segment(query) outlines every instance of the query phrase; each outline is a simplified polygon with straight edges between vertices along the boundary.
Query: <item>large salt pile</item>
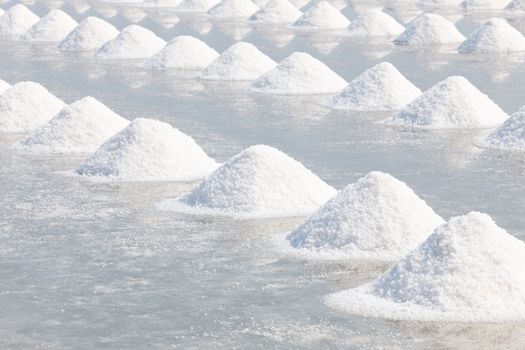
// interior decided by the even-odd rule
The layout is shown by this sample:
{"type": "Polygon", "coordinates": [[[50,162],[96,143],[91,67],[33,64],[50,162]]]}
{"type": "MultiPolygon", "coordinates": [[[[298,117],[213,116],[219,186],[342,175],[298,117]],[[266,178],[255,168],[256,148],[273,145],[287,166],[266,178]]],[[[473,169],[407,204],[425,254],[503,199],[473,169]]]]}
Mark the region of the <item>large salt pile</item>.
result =
{"type": "Polygon", "coordinates": [[[466,79],[459,76],[452,76],[430,88],[396,114],[383,121],[384,124],[428,128],[434,129],[445,128],[486,128],[497,127],[509,117],[489,97],[481,92],[466,79]]]}
{"type": "Polygon", "coordinates": [[[144,64],[145,67],[155,69],[166,69],[170,68],[181,69],[202,69],[210,64],[219,57],[219,53],[200,40],[191,36],[183,36],[174,37],[164,48],[147,60],[144,64]]]}
{"type": "Polygon", "coordinates": [[[11,87],[11,85],[5,81],[0,79],[0,94],[1,94],[7,90],[11,87]]]}
{"type": "Polygon", "coordinates": [[[320,1],[304,12],[304,14],[292,25],[297,28],[328,29],[342,29],[347,28],[350,22],[340,11],[335,8],[327,1],[320,1]]]}
{"type": "Polygon", "coordinates": [[[519,31],[514,28],[504,19],[496,18],[492,18],[486,22],[466,39],[458,48],[458,51],[462,53],[504,53],[516,51],[525,51],[525,38],[519,31]]]}
{"type": "Polygon", "coordinates": [[[439,44],[461,43],[465,38],[457,29],[454,24],[438,14],[425,13],[417,17],[408,24],[404,32],[399,35],[393,42],[398,45],[429,46],[439,44]]]}
{"type": "Polygon", "coordinates": [[[18,151],[30,153],[89,153],[95,151],[102,143],[128,125],[128,121],[117,114],[96,99],[91,97],[85,97],[65,107],[52,119],[47,123],[32,132],[12,147],[18,151]]]}
{"type": "Polygon", "coordinates": [[[353,20],[348,27],[349,34],[353,36],[366,36],[389,37],[396,36],[402,33],[406,29],[393,18],[384,12],[379,8],[366,11],[353,20]]]}
{"type": "Polygon", "coordinates": [[[57,10],[52,10],[31,27],[22,37],[23,40],[34,41],[44,41],[57,42],[61,41],[77,26],[77,22],[66,13],[64,11],[56,9],[57,10]]]}
{"type": "Polygon", "coordinates": [[[212,8],[208,11],[208,15],[213,17],[226,18],[248,18],[259,10],[259,7],[250,0],[222,0],[221,2],[212,8]]]}
{"type": "Polygon", "coordinates": [[[488,136],[483,143],[483,147],[502,149],[506,150],[525,151],[525,109],[521,109],[509,118],[497,129],[488,136]]]}
{"type": "Polygon", "coordinates": [[[83,20],[74,30],[70,32],[64,40],[59,44],[58,48],[65,51],[90,50],[95,50],[100,48],[105,43],[113,39],[119,35],[119,31],[111,24],[97,17],[90,16],[83,20]]]}
{"type": "Polygon", "coordinates": [[[466,0],[461,2],[461,6],[466,9],[479,10],[501,10],[505,8],[509,4],[509,0],[466,0]]]}
{"type": "Polygon", "coordinates": [[[331,306],[347,312],[394,319],[455,321],[476,322],[499,322],[525,319],[525,275],[522,270],[525,263],[525,244],[496,225],[490,216],[480,213],[472,212],[467,215],[451,218],[448,223],[437,228],[427,240],[396,264],[392,268],[370,284],[330,295],[326,298],[326,302],[331,306]]]}
{"type": "Polygon", "coordinates": [[[230,159],[208,177],[190,193],[176,200],[163,202],[158,206],[162,209],[182,211],[192,213],[197,213],[247,217],[253,218],[299,216],[310,214],[334,195],[336,190],[324,182],[300,163],[277,149],[263,145],[258,145],[247,148],[230,159]]]}
{"type": "Polygon", "coordinates": [[[104,177],[126,181],[191,181],[204,178],[217,168],[218,164],[206,154],[198,144],[189,136],[174,128],[169,124],[154,120],[138,118],[131,122],[129,126],[108,140],[76,169],[78,174],[88,176],[104,177]]]}
{"type": "Polygon", "coordinates": [[[46,88],[39,84],[34,82],[19,82],[0,95],[0,132],[7,133],[20,133],[30,131],[49,121],[53,117],[66,105],[59,99],[50,93],[46,88]]]}
{"type": "Polygon", "coordinates": [[[160,50],[166,45],[165,41],[146,28],[136,25],[132,25],[125,27],[117,37],[107,42],[97,51],[96,58],[115,59],[129,59],[148,58],[160,50]]]}
{"type": "Polygon", "coordinates": [[[302,52],[295,52],[281,61],[275,68],[259,77],[250,84],[250,91],[255,93],[272,94],[322,94],[337,93],[347,85],[347,82],[323,63],[306,53],[302,52]]]}
{"type": "Polygon", "coordinates": [[[396,110],[400,109],[420,95],[421,95],[421,90],[415,86],[408,80],[391,64],[387,62],[383,62],[365,71],[352,81],[349,84],[340,94],[331,99],[329,106],[333,109],[367,111],[381,111],[396,110]]]}
{"type": "Polygon", "coordinates": [[[18,36],[24,33],[36,23],[41,19],[25,6],[21,4],[17,4],[8,9],[0,18],[0,35],[14,35],[18,36]]]}
{"type": "Polygon", "coordinates": [[[221,2],[221,0],[183,0],[176,8],[177,11],[188,12],[206,12],[221,2]]]}
{"type": "Polygon", "coordinates": [[[257,49],[254,45],[244,42],[238,42],[226,50],[214,61],[197,75],[200,79],[217,80],[251,80],[256,78],[275,67],[276,63],[270,58],[257,49]]]}
{"type": "Polygon", "coordinates": [[[263,8],[251,17],[251,21],[252,20],[269,23],[293,23],[304,14],[299,10],[291,3],[287,0],[269,0],[263,8]]]}

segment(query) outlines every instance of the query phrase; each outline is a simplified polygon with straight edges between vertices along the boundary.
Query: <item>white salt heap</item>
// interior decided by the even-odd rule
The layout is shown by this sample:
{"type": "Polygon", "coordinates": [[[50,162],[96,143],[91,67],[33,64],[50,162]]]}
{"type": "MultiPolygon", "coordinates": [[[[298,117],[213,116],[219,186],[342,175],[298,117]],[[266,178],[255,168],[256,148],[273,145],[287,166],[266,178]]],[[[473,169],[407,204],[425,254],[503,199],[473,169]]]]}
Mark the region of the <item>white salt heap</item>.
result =
{"type": "Polygon", "coordinates": [[[128,125],[129,121],[123,118],[111,110],[93,97],[85,97],[65,107],[52,119],[47,123],[32,132],[13,146],[13,148],[19,151],[29,153],[89,153],[95,151],[102,143],[128,125]]]}
{"type": "Polygon", "coordinates": [[[481,92],[466,79],[459,76],[452,76],[430,88],[396,114],[383,121],[385,124],[435,129],[444,128],[487,128],[496,127],[505,121],[508,117],[489,97],[481,92]]]}
{"type": "Polygon", "coordinates": [[[57,114],[66,105],[62,101],[50,93],[46,88],[39,84],[34,82],[19,82],[0,95],[0,132],[5,133],[18,133],[27,132],[32,130],[47,122],[57,114]]]}
{"type": "Polygon", "coordinates": [[[504,53],[516,51],[525,51],[525,38],[519,31],[514,28],[504,19],[496,18],[492,18],[486,22],[466,39],[458,48],[458,51],[462,53],[504,53]]]}
{"type": "Polygon", "coordinates": [[[331,99],[329,106],[333,109],[367,111],[383,111],[396,110],[400,109],[420,95],[421,95],[421,90],[415,86],[408,80],[391,64],[387,62],[383,62],[365,71],[352,81],[349,84],[340,94],[331,99]]]}
{"type": "Polygon", "coordinates": [[[343,89],[348,83],[323,63],[306,53],[302,52],[295,52],[281,61],[275,68],[259,77],[250,84],[250,91],[255,93],[272,94],[323,94],[336,93],[343,89]]]}
{"type": "Polygon", "coordinates": [[[306,252],[317,253],[321,256],[342,256],[348,258],[389,260],[398,259],[424,241],[436,227],[444,222],[435,212],[404,183],[387,174],[380,172],[372,172],[342,190],[333,198],[319,209],[287,237],[292,247],[306,252]]]}
{"type": "Polygon", "coordinates": [[[269,0],[263,8],[251,17],[251,21],[252,20],[269,23],[293,23],[304,14],[299,10],[291,3],[287,0],[269,0]]]}
{"type": "Polygon", "coordinates": [[[448,44],[461,42],[466,39],[457,29],[454,24],[438,14],[425,13],[417,17],[408,24],[404,32],[399,35],[394,41],[395,44],[399,45],[430,46],[440,44],[448,44]]]}
{"type": "Polygon", "coordinates": [[[189,136],[174,128],[169,124],[154,120],[138,118],[132,121],[130,125],[107,141],[94,153],[78,167],[76,171],[79,175],[102,177],[127,181],[191,181],[204,178],[217,168],[218,164],[212,159],[208,157],[199,145],[189,136]]]}
{"type": "Polygon", "coordinates": [[[1,94],[11,87],[11,85],[5,81],[0,79],[0,94],[1,94]]]}
{"type": "Polygon", "coordinates": [[[466,9],[479,10],[501,10],[505,8],[509,4],[509,0],[466,0],[461,3],[462,7],[466,9]]]}
{"type": "Polygon", "coordinates": [[[96,54],[96,58],[115,59],[131,59],[148,58],[163,48],[167,44],[164,40],[157,36],[151,31],[143,27],[136,25],[132,25],[125,27],[117,37],[105,43],[96,54]]]}
{"type": "Polygon", "coordinates": [[[17,4],[8,9],[0,18],[0,35],[14,35],[18,36],[24,33],[36,23],[41,19],[25,6],[21,4],[17,4]]]}
{"type": "Polygon", "coordinates": [[[22,37],[23,40],[34,41],[47,41],[54,42],[52,41],[60,42],[77,26],[77,22],[66,13],[64,11],[56,9],[57,10],[52,10],[31,27],[22,37]]]}
{"type": "Polygon", "coordinates": [[[258,145],[247,148],[230,159],[208,177],[190,193],[176,200],[163,202],[158,206],[162,209],[204,214],[256,218],[299,216],[308,215],[329,199],[336,193],[335,189],[328,185],[300,163],[275,148],[263,145],[258,145]]]}
{"type": "Polygon", "coordinates": [[[208,15],[213,17],[224,18],[248,18],[259,10],[259,7],[250,0],[222,0],[221,2],[212,8],[208,11],[208,15]]]}
{"type": "Polygon", "coordinates": [[[206,12],[221,2],[221,0],[183,0],[176,8],[177,11],[190,12],[206,12]]]}
{"type": "Polygon", "coordinates": [[[294,27],[310,29],[342,29],[347,28],[350,23],[350,21],[327,1],[321,1],[306,10],[302,16],[294,23],[294,27]]]}
{"type": "Polygon", "coordinates": [[[254,45],[244,42],[237,42],[225,51],[214,61],[197,75],[199,79],[216,80],[252,80],[275,67],[276,63],[270,58],[257,49],[254,45]]]}
{"type": "Polygon", "coordinates": [[[366,11],[361,14],[351,22],[348,28],[350,36],[366,36],[389,37],[400,35],[405,30],[404,26],[399,23],[393,18],[378,8],[366,11]]]}
{"type": "Polygon", "coordinates": [[[161,50],[154,55],[145,62],[144,66],[148,68],[157,69],[166,69],[170,68],[179,69],[202,69],[210,64],[219,57],[219,53],[197,38],[190,36],[183,35],[174,38],[161,50]]]}
{"type": "Polygon", "coordinates": [[[90,16],[83,20],[74,30],[70,32],[64,40],[59,44],[58,48],[65,51],[88,50],[97,50],[105,43],[119,35],[119,31],[111,24],[97,17],[90,16]]]}
{"type": "Polygon", "coordinates": [[[522,270],[525,263],[525,244],[496,225],[489,215],[476,212],[472,212],[466,215],[451,218],[448,223],[437,228],[427,240],[396,264],[392,268],[370,284],[330,295],[326,298],[326,302],[331,306],[347,312],[375,317],[383,317],[391,319],[400,319],[434,321],[483,322],[497,322],[525,320],[525,275],[522,270]]]}
{"type": "Polygon", "coordinates": [[[524,0],[514,0],[510,2],[505,8],[506,11],[515,12],[521,12],[525,11],[525,3],[522,1],[524,0]]]}
{"type": "Polygon", "coordinates": [[[518,151],[525,151],[525,109],[519,109],[521,110],[515,113],[509,118],[497,129],[488,136],[483,143],[484,147],[518,151]]]}

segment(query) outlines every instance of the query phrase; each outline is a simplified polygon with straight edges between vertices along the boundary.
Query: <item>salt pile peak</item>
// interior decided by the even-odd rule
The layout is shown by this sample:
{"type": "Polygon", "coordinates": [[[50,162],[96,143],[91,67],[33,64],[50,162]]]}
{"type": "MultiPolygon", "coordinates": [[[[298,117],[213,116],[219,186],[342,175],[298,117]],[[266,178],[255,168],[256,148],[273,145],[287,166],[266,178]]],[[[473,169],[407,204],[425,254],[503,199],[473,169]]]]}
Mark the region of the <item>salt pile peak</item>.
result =
{"type": "Polygon", "coordinates": [[[376,9],[371,9],[364,12],[354,19],[350,24],[348,28],[350,36],[366,36],[389,37],[397,36],[405,30],[404,26],[399,23],[393,18],[387,14],[380,8],[374,8],[376,9]]]}
{"type": "Polygon", "coordinates": [[[252,16],[251,20],[269,23],[293,23],[304,14],[294,6],[290,1],[286,0],[269,0],[263,8],[252,16]]]}
{"type": "Polygon", "coordinates": [[[362,73],[356,78],[339,94],[330,100],[329,104],[330,108],[345,110],[372,111],[381,111],[398,110],[421,95],[421,90],[414,85],[408,80],[391,64],[387,62],[382,62],[362,73]]]}
{"type": "Polygon", "coordinates": [[[393,42],[398,45],[429,46],[439,44],[445,44],[458,43],[464,41],[465,37],[458,31],[455,25],[443,17],[436,14],[426,13],[417,17],[407,25],[405,31],[398,36],[393,42]]]}
{"type": "Polygon", "coordinates": [[[272,94],[324,94],[337,93],[347,85],[347,82],[323,63],[305,52],[295,52],[281,61],[275,68],[259,77],[250,84],[250,91],[255,93],[272,94]]]}
{"type": "Polygon", "coordinates": [[[76,27],[78,23],[66,13],[60,9],[51,10],[51,11],[36,23],[22,36],[22,40],[35,41],[39,41],[60,42],[76,27]]]}
{"type": "Polygon", "coordinates": [[[486,22],[466,39],[458,48],[459,53],[504,53],[516,51],[525,51],[525,37],[517,30],[508,23],[505,19],[497,18],[492,18],[486,22]]]}
{"type": "Polygon", "coordinates": [[[1,94],[11,87],[11,85],[5,81],[1,79],[0,80],[0,94],[1,94]]]}
{"type": "Polygon", "coordinates": [[[138,118],[134,120],[123,130],[108,140],[95,152],[79,166],[76,172],[81,175],[127,181],[191,181],[203,178],[217,168],[218,164],[206,154],[198,144],[190,137],[166,123],[149,119],[138,118]]]}
{"type": "Polygon", "coordinates": [[[176,8],[177,11],[188,12],[206,12],[221,2],[221,0],[183,0],[176,8]]]}
{"type": "Polygon", "coordinates": [[[114,112],[102,103],[92,97],[85,97],[65,107],[52,119],[47,123],[36,129],[24,138],[15,144],[13,148],[19,151],[29,153],[89,153],[95,151],[102,143],[128,125],[129,121],[123,118],[114,112]]]}
{"type": "Polygon", "coordinates": [[[335,8],[327,1],[321,1],[307,9],[304,14],[292,25],[297,28],[314,29],[342,29],[347,28],[350,22],[340,11],[335,8]]]}
{"type": "Polygon", "coordinates": [[[25,6],[21,4],[17,4],[9,8],[0,18],[0,35],[4,35],[17,36],[22,34],[38,22],[40,18],[25,6]]]}
{"type": "Polygon", "coordinates": [[[501,10],[505,8],[509,4],[509,0],[466,0],[461,2],[461,6],[466,9],[471,10],[501,10]]]}
{"type": "Polygon", "coordinates": [[[259,7],[250,0],[222,0],[221,2],[212,8],[208,11],[208,15],[213,17],[226,18],[248,18],[259,10],[259,7]]]}
{"type": "Polygon", "coordinates": [[[488,148],[494,148],[506,150],[525,151],[525,109],[521,109],[512,115],[497,129],[490,134],[484,141],[482,145],[488,148]]]}
{"type": "Polygon", "coordinates": [[[396,114],[383,121],[384,124],[435,129],[446,128],[488,128],[500,126],[508,117],[489,97],[481,92],[465,78],[460,76],[452,76],[430,88],[396,114]]]}
{"type": "Polygon", "coordinates": [[[28,81],[17,83],[0,95],[0,132],[5,133],[20,133],[30,131],[49,121],[53,117],[66,105],[59,99],[53,95],[44,87],[37,83],[28,81]]]}
{"type": "Polygon", "coordinates": [[[105,43],[113,39],[119,35],[119,31],[111,24],[97,17],[90,16],[80,22],[78,26],[71,31],[59,45],[58,48],[65,51],[90,50],[97,50],[105,43]]]}
{"type": "Polygon", "coordinates": [[[115,59],[131,59],[148,58],[163,48],[167,44],[164,40],[157,36],[151,31],[143,27],[136,25],[131,25],[124,28],[117,37],[107,42],[100,48],[96,54],[96,58],[115,59]]]}

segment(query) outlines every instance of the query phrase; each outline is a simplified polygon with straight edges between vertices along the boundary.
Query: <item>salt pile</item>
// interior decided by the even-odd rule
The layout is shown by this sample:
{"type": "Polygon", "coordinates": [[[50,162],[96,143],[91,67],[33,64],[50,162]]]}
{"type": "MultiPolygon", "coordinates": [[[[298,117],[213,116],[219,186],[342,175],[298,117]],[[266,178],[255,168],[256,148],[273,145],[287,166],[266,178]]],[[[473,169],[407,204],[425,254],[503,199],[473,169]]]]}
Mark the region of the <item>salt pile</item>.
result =
{"type": "Polygon", "coordinates": [[[248,18],[259,10],[259,7],[250,0],[222,0],[221,2],[212,8],[208,11],[208,15],[213,17],[228,18],[248,18]]]}
{"type": "Polygon", "coordinates": [[[0,94],[1,94],[7,90],[11,87],[11,85],[5,81],[0,79],[0,94]]]}
{"type": "Polygon", "coordinates": [[[47,122],[59,112],[65,105],[62,101],[53,95],[45,88],[40,84],[33,82],[19,82],[0,95],[0,132],[7,133],[20,133],[32,130],[47,122]]]}
{"type": "Polygon", "coordinates": [[[371,9],[361,14],[351,22],[348,28],[350,35],[355,36],[366,36],[389,37],[396,36],[402,33],[405,29],[403,26],[390,16],[382,11],[382,9],[371,9]]]}
{"type": "Polygon", "coordinates": [[[462,7],[466,9],[479,10],[501,10],[505,8],[509,4],[509,0],[466,0],[461,3],[462,7]]]}
{"type": "Polygon", "coordinates": [[[22,37],[23,40],[34,41],[51,41],[49,42],[57,41],[57,42],[61,41],[77,26],[77,22],[66,13],[60,10],[51,10],[48,14],[43,17],[28,30],[22,37]]]}
{"type": "Polygon", "coordinates": [[[136,25],[132,25],[125,27],[117,37],[105,43],[96,54],[96,58],[115,59],[131,59],[148,58],[160,50],[166,45],[165,41],[146,28],[136,25]]]}
{"type": "Polygon", "coordinates": [[[398,110],[421,95],[421,90],[415,86],[408,80],[391,64],[387,62],[383,62],[365,71],[352,81],[349,84],[341,93],[333,98],[329,103],[330,108],[345,110],[372,111],[379,111],[398,110]]]}
{"type": "Polygon", "coordinates": [[[327,1],[320,1],[310,8],[294,23],[294,27],[302,28],[339,29],[347,28],[350,23],[351,22],[327,1]]]}
{"type": "Polygon", "coordinates": [[[510,2],[505,8],[506,11],[514,12],[518,12],[525,11],[525,2],[524,4],[522,0],[514,0],[510,2]]]}
{"type": "Polygon", "coordinates": [[[34,153],[89,153],[95,151],[102,143],[128,125],[129,122],[111,110],[93,97],[85,97],[65,107],[52,119],[46,124],[35,130],[27,136],[15,144],[13,148],[21,152],[34,153]]]}
{"type": "Polygon", "coordinates": [[[85,19],[72,31],[66,37],[59,45],[59,49],[66,51],[87,50],[95,50],[100,48],[105,43],[119,35],[119,31],[111,24],[97,17],[92,17],[90,16],[85,19]]]}
{"type": "Polygon", "coordinates": [[[270,58],[257,49],[254,45],[244,42],[238,42],[226,50],[214,61],[197,75],[200,79],[215,80],[252,80],[275,67],[276,63],[270,58]]]}
{"type": "Polygon", "coordinates": [[[169,124],[154,120],[138,118],[131,122],[128,127],[108,140],[77,169],[78,174],[88,176],[105,177],[127,181],[191,181],[203,178],[216,169],[218,165],[213,159],[209,158],[199,145],[189,136],[174,128],[169,124]]]}
{"type": "Polygon", "coordinates": [[[177,11],[190,12],[206,12],[221,2],[221,0],[183,0],[176,8],[177,11]]]}
{"type": "Polygon", "coordinates": [[[525,110],[520,108],[520,111],[516,112],[509,118],[497,129],[488,136],[483,143],[483,146],[489,148],[494,148],[507,150],[524,151],[525,149],[525,110]]]}
{"type": "Polygon", "coordinates": [[[438,44],[461,43],[465,38],[457,29],[454,24],[443,17],[435,14],[426,13],[417,17],[408,24],[404,32],[399,35],[393,42],[398,45],[429,46],[438,44]]]}
{"type": "Polygon", "coordinates": [[[295,52],[283,60],[273,69],[252,82],[250,86],[250,91],[255,93],[274,94],[323,94],[336,93],[343,89],[348,83],[323,63],[306,53],[302,52],[295,52]]]}
{"type": "Polygon", "coordinates": [[[155,69],[165,69],[169,68],[182,69],[200,69],[206,67],[219,57],[219,53],[200,40],[191,36],[178,36],[170,41],[165,47],[146,61],[144,65],[145,67],[155,69]]]}
{"type": "Polygon", "coordinates": [[[0,18],[0,35],[20,35],[27,31],[31,27],[41,19],[25,6],[21,4],[17,4],[8,9],[0,18]]]}
{"type": "Polygon", "coordinates": [[[293,23],[304,14],[299,10],[291,3],[287,0],[270,0],[262,9],[252,16],[251,20],[269,23],[293,23]]]}
{"type": "Polygon", "coordinates": [[[190,213],[201,213],[205,214],[255,218],[298,216],[308,215],[329,199],[336,193],[335,189],[328,185],[300,163],[275,148],[263,145],[258,145],[247,148],[230,159],[208,177],[190,193],[176,200],[163,202],[159,205],[160,209],[183,211],[190,213]]]}
{"type": "Polygon", "coordinates": [[[459,76],[452,76],[430,88],[396,114],[383,121],[384,124],[428,128],[434,129],[445,128],[487,128],[496,127],[505,121],[508,117],[489,97],[481,92],[466,79],[459,76]]]}
{"type": "Polygon", "coordinates": [[[492,18],[486,22],[466,39],[458,48],[459,53],[502,53],[525,50],[525,38],[519,31],[514,28],[504,19],[496,18],[492,18]]]}

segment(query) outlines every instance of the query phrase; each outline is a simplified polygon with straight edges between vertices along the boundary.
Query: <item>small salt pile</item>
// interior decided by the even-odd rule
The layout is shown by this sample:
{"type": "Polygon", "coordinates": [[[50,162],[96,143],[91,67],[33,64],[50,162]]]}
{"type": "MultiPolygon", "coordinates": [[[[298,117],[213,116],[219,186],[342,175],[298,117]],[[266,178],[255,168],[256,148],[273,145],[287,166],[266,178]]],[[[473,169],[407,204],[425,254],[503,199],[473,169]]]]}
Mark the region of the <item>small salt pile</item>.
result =
{"type": "Polygon", "coordinates": [[[97,17],[90,16],[85,19],[72,31],[66,37],[57,47],[61,50],[67,51],[88,50],[97,50],[105,43],[113,39],[119,35],[119,31],[111,24],[97,17]]]}
{"type": "Polygon", "coordinates": [[[275,68],[259,77],[250,84],[250,91],[255,93],[272,94],[325,94],[336,93],[342,90],[348,83],[323,63],[305,52],[295,52],[281,61],[275,68]]]}
{"type": "Polygon", "coordinates": [[[297,28],[314,29],[342,29],[347,28],[350,22],[340,11],[335,8],[327,1],[320,1],[304,12],[304,14],[292,25],[297,28]]]}
{"type": "Polygon", "coordinates": [[[416,127],[433,129],[448,128],[488,128],[497,127],[509,117],[486,95],[481,92],[465,78],[460,76],[452,76],[430,88],[396,114],[386,119],[382,123],[392,125],[416,127]]]}
{"type": "Polygon", "coordinates": [[[178,199],[166,201],[158,205],[160,209],[215,215],[223,215],[240,217],[259,218],[301,216],[310,214],[334,195],[336,190],[324,182],[299,162],[273,147],[262,145],[249,147],[231,158],[208,177],[190,193],[178,199]]]}
{"type": "Polygon", "coordinates": [[[514,28],[504,19],[496,18],[492,18],[486,22],[466,39],[458,48],[458,52],[463,53],[506,53],[516,51],[525,51],[525,38],[519,31],[514,28]]]}
{"type": "Polygon", "coordinates": [[[136,25],[131,25],[126,27],[125,27],[117,37],[105,43],[97,52],[95,56],[98,58],[111,59],[131,59],[148,58],[163,48],[167,44],[164,40],[157,36],[151,31],[143,27],[136,25]]]}
{"type": "Polygon", "coordinates": [[[200,40],[191,36],[182,35],[174,38],[161,50],[146,61],[144,65],[146,68],[159,69],[166,69],[170,68],[179,69],[202,69],[210,64],[219,57],[219,53],[200,40]]]}
{"type": "Polygon", "coordinates": [[[397,45],[430,46],[440,44],[461,43],[465,38],[457,29],[454,24],[443,17],[439,15],[429,13],[425,13],[417,17],[408,24],[404,32],[399,35],[393,42],[397,45]]]}
{"type": "Polygon", "coordinates": [[[57,114],[66,105],[62,101],[50,93],[46,88],[39,84],[34,82],[19,82],[0,95],[0,132],[5,133],[21,133],[30,131],[38,127],[47,122],[57,114]]]}
{"type": "Polygon", "coordinates": [[[14,145],[13,148],[19,151],[27,153],[89,153],[95,151],[102,143],[128,125],[129,121],[121,117],[99,101],[92,97],[85,97],[65,107],[52,119],[48,122],[35,130],[14,145]]]}
{"type": "Polygon", "coordinates": [[[505,8],[509,4],[509,0],[466,0],[461,3],[462,7],[469,10],[501,10],[505,8]]]}
{"type": "Polygon", "coordinates": [[[244,42],[238,42],[225,51],[214,61],[197,75],[197,78],[209,80],[252,80],[275,67],[276,63],[270,58],[257,49],[254,45],[244,42]]]}
{"type": "Polygon", "coordinates": [[[349,34],[353,36],[366,36],[389,37],[397,36],[403,32],[405,28],[393,18],[384,12],[379,8],[366,11],[353,20],[348,27],[349,34]]]}
{"type": "Polygon", "coordinates": [[[11,85],[5,81],[0,79],[0,94],[4,93],[7,90],[11,87],[11,85]]]}
{"type": "Polygon", "coordinates": [[[4,35],[17,36],[22,34],[38,22],[40,18],[25,6],[21,4],[17,4],[8,9],[0,18],[0,35],[4,35]]]}
{"type": "Polygon", "coordinates": [[[183,0],[176,8],[177,11],[186,12],[206,12],[221,2],[221,0],[183,0]]]}
{"type": "Polygon", "coordinates": [[[223,18],[247,18],[251,16],[259,10],[259,7],[250,0],[222,0],[221,2],[212,8],[208,11],[208,15],[212,17],[223,18]]]}
{"type": "Polygon", "coordinates": [[[125,181],[191,181],[204,178],[217,168],[218,164],[206,154],[198,144],[189,136],[174,128],[169,124],[154,120],[138,118],[133,121],[123,130],[105,142],[102,146],[80,165],[76,171],[78,174],[86,176],[103,177],[125,181]]]}
{"type": "Polygon", "coordinates": [[[251,20],[268,23],[293,23],[304,14],[299,10],[291,3],[287,0],[270,0],[263,8],[251,17],[251,20]]]}
{"type": "Polygon", "coordinates": [[[408,320],[474,322],[499,322],[525,320],[525,275],[522,270],[525,263],[525,244],[496,225],[490,216],[475,211],[466,215],[451,218],[448,223],[439,227],[419,246],[372,283],[330,295],[325,300],[328,305],[346,312],[375,317],[408,320]]]}
{"type": "Polygon", "coordinates": [[[521,109],[512,115],[497,129],[486,138],[482,144],[483,147],[518,151],[525,151],[525,109],[521,109]]]}
{"type": "Polygon", "coordinates": [[[383,62],[365,71],[352,81],[349,84],[341,93],[330,100],[329,105],[332,109],[366,111],[381,111],[398,110],[421,95],[421,90],[414,85],[408,80],[391,64],[387,62],[383,62]]]}
{"type": "Polygon", "coordinates": [[[22,36],[22,40],[33,41],[39,41],[60,42],[76,27],[78,23],[66,13],[61,10],[51,10],[48,14],[43,17],[36,23],[22,36]]]}

